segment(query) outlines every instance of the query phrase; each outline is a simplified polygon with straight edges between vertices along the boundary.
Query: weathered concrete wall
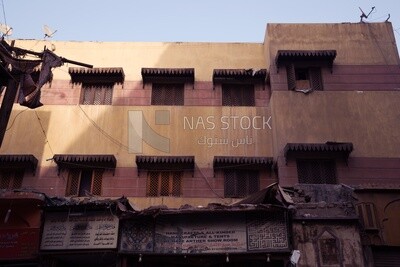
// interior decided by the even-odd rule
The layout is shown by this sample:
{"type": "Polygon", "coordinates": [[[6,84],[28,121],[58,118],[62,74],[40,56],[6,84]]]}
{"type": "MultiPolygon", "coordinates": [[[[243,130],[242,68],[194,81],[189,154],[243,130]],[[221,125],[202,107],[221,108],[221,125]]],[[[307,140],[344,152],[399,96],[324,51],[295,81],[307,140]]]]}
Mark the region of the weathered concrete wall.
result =
{"type": "Polygon", "coordinates": [[[333,64],[342,65],[398,65],[400,62],[393,31],[392,25],[389,21],[388,23],[346,23],[324,24],[268,24],[264,41],[267,66],[274,65],[275,57],[278,50],[336,50],[338,54],[333,64]]]}
{"type": "Polygon", "coordinates": [[[362,252],[362,248],[359,233],[354,221],[351,223],[338,223],[323,221],[314,222],[310,221],[295,221],[293,224],[293,231],[294,249],[300,250],[301,255],[300,260],[297,266],[324,266],[365,267],[362,252]],[[338,264],[323,264],[323,252],[324,250],[321,239],[335,239],[337,243],[336,249],[330,251],[332,258],[336,255],[338,264]],[[336,254],[331,253],[336,252],[336,254]]]}

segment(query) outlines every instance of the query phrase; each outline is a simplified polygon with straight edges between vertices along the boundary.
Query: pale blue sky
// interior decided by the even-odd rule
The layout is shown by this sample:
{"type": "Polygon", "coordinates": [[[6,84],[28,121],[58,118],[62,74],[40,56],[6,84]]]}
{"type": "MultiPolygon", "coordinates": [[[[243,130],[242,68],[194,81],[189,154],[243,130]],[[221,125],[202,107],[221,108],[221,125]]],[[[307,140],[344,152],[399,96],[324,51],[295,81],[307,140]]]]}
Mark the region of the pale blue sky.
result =
{"type": "Polygon", "coordinates": [[[267,23],[326,23],[359,22],[361,13],[359,6],[368,14],[375,5],[374,10],[366,21],[371,22],[382,22],[386,20],[389,13],[397,41],[400,42],[400,0],[332,0],[328,1],[320,0],[305,0],[301,1],[289,0],[270,1],[266,0],[156,0],[149,1],[125,0],[70,0],[66,1],[48,0],[1,0],[0,22],[13,27],[12,39],[44,39],[44,34],[42,28],[46,24],[52,29],[58,31],[53,35],[52,40],[69,41],[133,41],[158,42],[263,42],[267,23]]]}

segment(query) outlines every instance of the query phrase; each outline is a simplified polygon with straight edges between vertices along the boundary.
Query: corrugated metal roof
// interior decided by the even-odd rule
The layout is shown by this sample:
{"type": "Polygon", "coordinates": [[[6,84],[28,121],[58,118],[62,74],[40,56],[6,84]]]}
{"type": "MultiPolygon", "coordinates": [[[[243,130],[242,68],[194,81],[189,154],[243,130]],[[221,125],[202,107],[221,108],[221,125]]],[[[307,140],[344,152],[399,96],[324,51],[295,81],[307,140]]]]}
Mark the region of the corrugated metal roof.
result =
{"type": "Polygon", "coordinates": [[[71,77],[72,83],[80,83],[84,82],[93,83],[122,83],[124,80],[125,76],[123,68],[114,67],[108,68],[88,68],[74,67],[70,67],[68,71],[71,77]]]}
{"type": "Polygon", "coordinates": [[[327,61],[331,66],[337,54],[336,50],[278,50],[275,60],[276,61],[276,65],[278,66],[285,62],[291,62],[299,60],[322,60],[327,61]]]}
{"type": "Polygon", "coordinates": [[[194,75],[195,71],[194,68],[142,68],[141,72],[142,78],[144,83],[169,82],[192,83],[194,82],[194,75]]]}
{"type": "Polygon", "coordinates": [[[232,168],[239,169],[237,168],[246,169],[260,169],[271,168],[273,164],[273,158],[269,157],[247,157],[225,156],[215,156],[213,161],[213,165],[214,169],[219,168],[232,168]]]}
{"type": "Polygon", "coordinates": [[[266,78],[267,74],[267,70],[265,69],[214,69],[213,74],[213,81],[214,83],[219,82],[223,83],[224,82],[248,82],[252,83],[257,82],[264,82],[266,78]]]}
{"type": "Polygon", "coordinates": [[[61,168],[95,168],[116,169],[116,159],[114,155],[106,154],[99,155],[67,154],[56,154],[53,158],[57,165],[61,168]]]}
{"type": "Polygon", "coordinates": [[[136,163],[139,170],[185,170],[194,171],[194,156],[136,156],[136,163]]]}
{"type": "Polygon", "coordinates": [[[10,154],[8,155],[0,155],[0,168],[16,168],[29,169],[33,171],[33,173],[36,169],[38,162],[38,161],[35,156],[34,156],[30,154],[16,154],[12,155],[10,154]]]}
{"type": "Polygon", "coordinates": [[[289,143],[285,146],[284,150],[284,154],[286,158],[287,157],[294,153],[299,152],[326,152],[339,153],[343,155],[344,156],[348,157],[349,155],[353,150],[353,144],[349,142],[328,142],[324,143],[289,143]]]}

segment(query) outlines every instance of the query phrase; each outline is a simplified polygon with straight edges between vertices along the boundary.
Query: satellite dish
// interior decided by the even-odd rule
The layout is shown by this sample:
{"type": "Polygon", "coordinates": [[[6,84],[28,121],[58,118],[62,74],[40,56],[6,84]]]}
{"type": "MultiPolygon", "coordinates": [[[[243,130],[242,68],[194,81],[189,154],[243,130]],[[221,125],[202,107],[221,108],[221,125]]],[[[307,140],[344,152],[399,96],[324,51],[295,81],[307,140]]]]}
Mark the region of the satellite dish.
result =
{"type": "Polygon", "coordinates": [[[54,32],[49,26],[45,25],[43,27],[43,31],[45,35],[44,37],[46,38],[47,37],[51,38],[57,31],[58,30],[54,30],[54,32]]]}
{"type": "Polygon", "coordinates": [[[7,25],[3,24],[0,23],[0,31],[3,35],[4,36],[8,36],[12,35],[12,28],[7,25]]]}

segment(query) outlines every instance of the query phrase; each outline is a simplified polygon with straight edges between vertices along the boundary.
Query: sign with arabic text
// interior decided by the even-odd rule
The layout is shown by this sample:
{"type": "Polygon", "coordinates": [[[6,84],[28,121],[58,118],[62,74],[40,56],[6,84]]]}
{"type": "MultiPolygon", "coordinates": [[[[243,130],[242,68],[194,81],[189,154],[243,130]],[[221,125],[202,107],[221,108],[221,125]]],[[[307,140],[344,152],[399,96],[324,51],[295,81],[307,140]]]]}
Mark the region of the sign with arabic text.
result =
{"type": "Polygon", "coordinates": [[[202,253],[206,254],[219,253],[235,253],[279,251],[288,251],[289,247],[287,223],[286,222],[286,216],[284,212],[270,212],[266,213],[258,213],[254,215],[242,213],[210,214],[178,214],[162,216],[158,217],[155,223],[145,218],[124,221],[121,229],[120,252],[127,253],[148,253],[171,254],[185,254],[202,253]]]}
{"type": "Polygon", "coordinates": [[[36,228],[20,228],[18,229],[0,229],[0,260],[12,260],[31,259],[35,258],[37,254],[39,249],[39,245],[40,229],[36,228]]]}
{"type": "Polygon", "coordinates": [[[50,212],[46,214],[41,245],[41,250],[57,250],[80,249],[108,249],[117,247],[118,231],[118,218],[108,213],[89,212],[80,214],[76,214],[65,212],[50,212]]]}

